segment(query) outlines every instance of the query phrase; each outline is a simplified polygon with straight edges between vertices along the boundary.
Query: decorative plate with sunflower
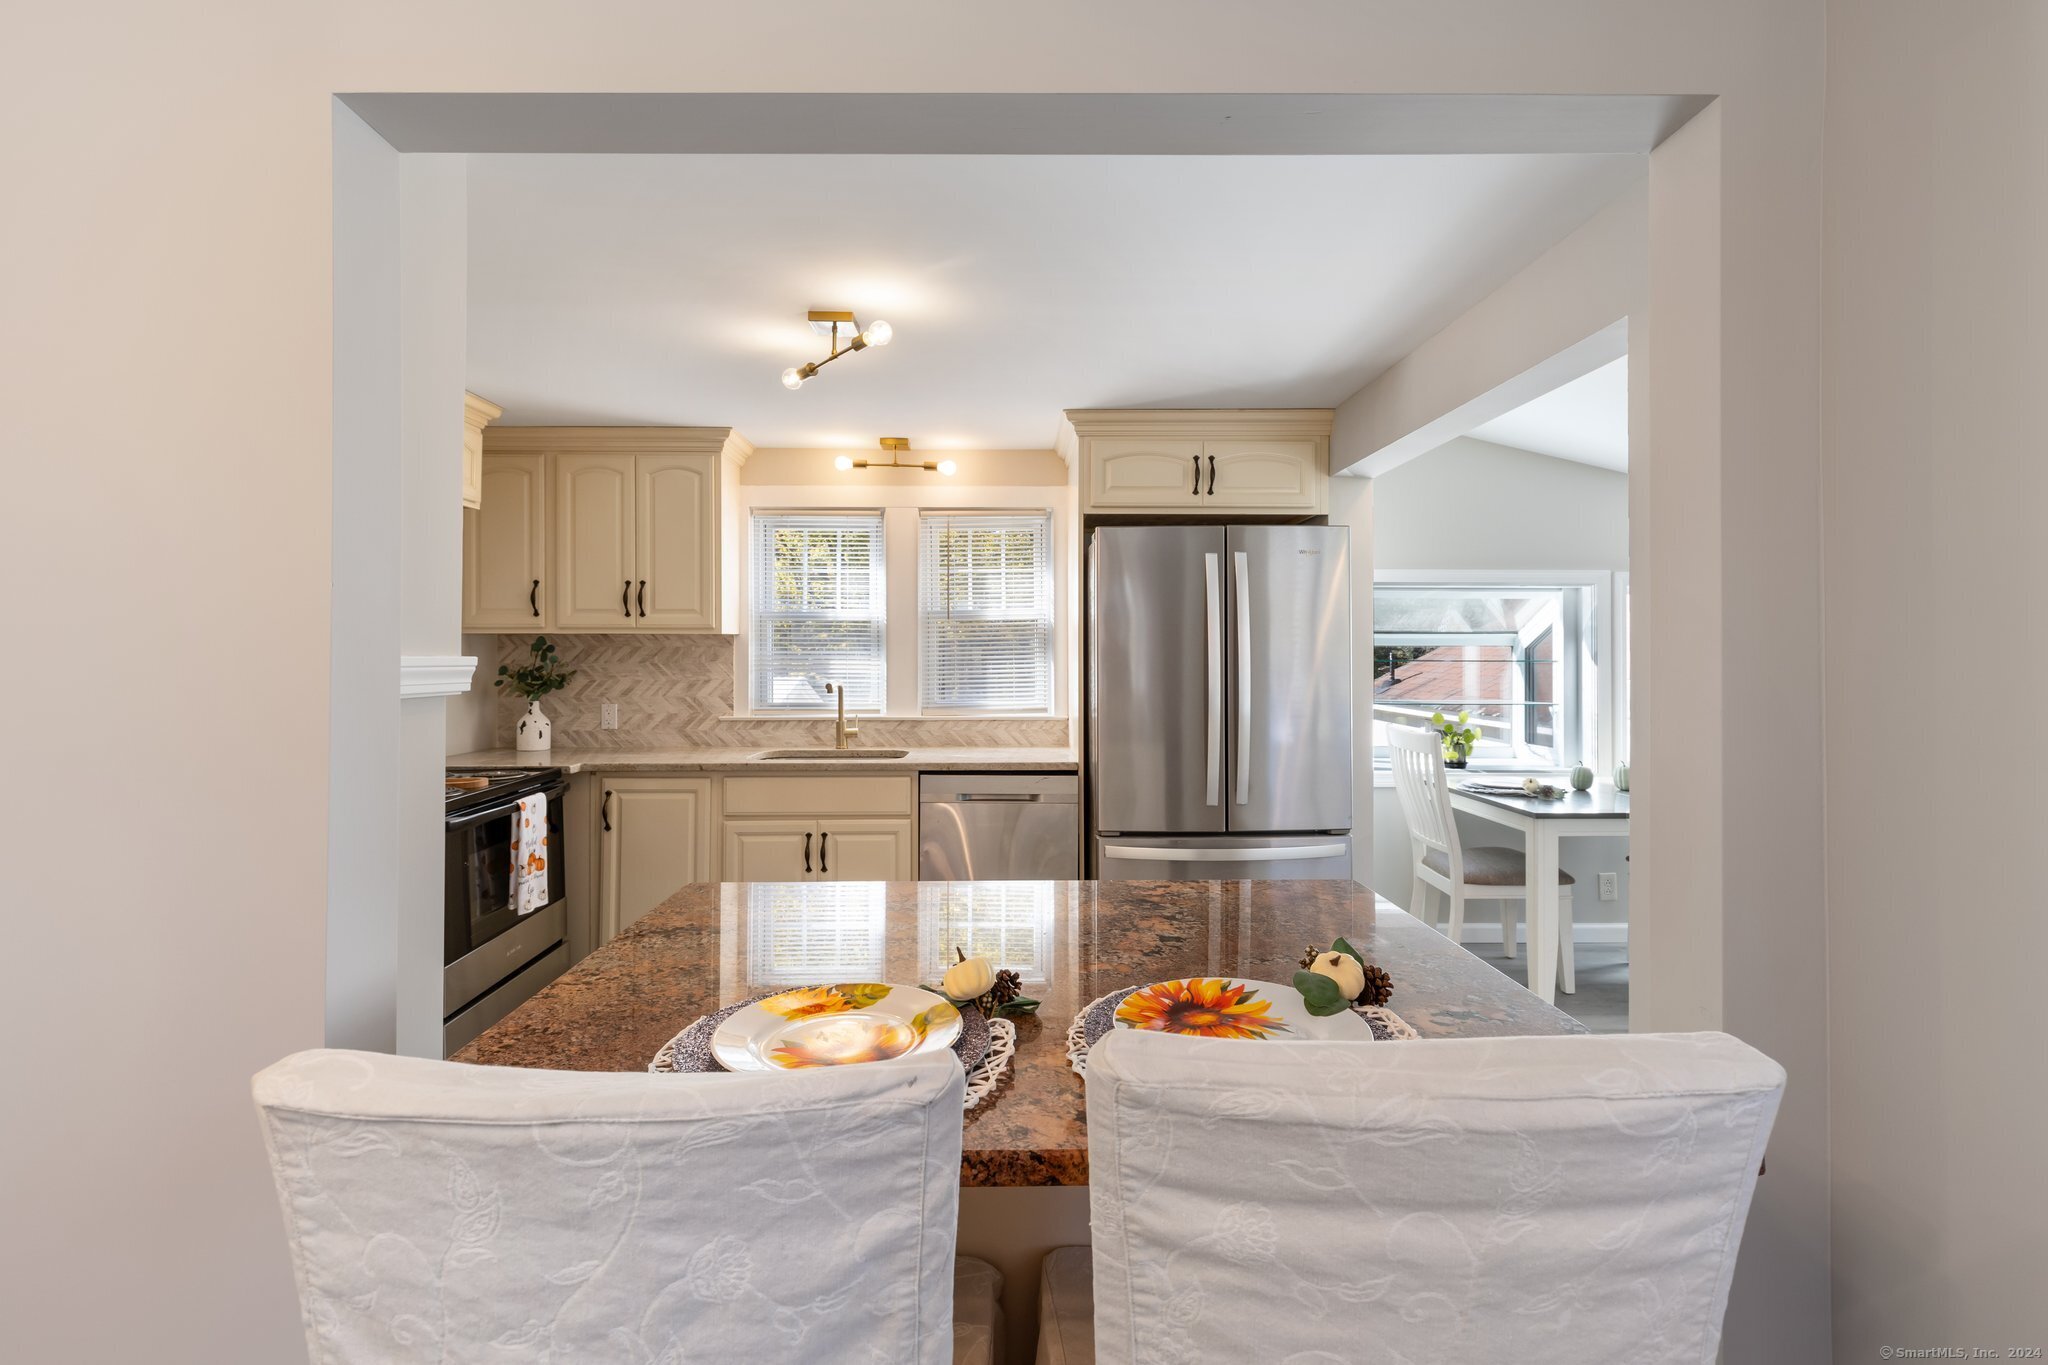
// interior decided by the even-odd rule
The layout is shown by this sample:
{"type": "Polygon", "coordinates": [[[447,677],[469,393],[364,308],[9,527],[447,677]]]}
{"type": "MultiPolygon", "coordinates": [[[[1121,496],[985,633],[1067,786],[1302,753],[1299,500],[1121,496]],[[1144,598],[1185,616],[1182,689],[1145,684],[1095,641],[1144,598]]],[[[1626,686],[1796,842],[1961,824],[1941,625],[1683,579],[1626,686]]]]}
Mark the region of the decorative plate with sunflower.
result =
{"type": "Polygon", "coordinates": [[[950,1046],[962,1030],[960,1011],[943,997],[918,987],[871,982],[795,988],[739,1009],[719,1025],[711,1040],[711,1054],[729,1071],[771,1071],[883,1061],[950,1046]]]}
{"type": "Polygon", "coordinates": [[[1325,1039],[1371,1041],[1371,1028],[1362,1018],[1349,1012],[1318,1018],[1301,1007],[1299,993],[1287,984],[1224,978],[1190,978],[1146,985],[1129,993],[1115,1009],[1115,1026],[1198,1037],[1254,1040],[1325,1039]]]}

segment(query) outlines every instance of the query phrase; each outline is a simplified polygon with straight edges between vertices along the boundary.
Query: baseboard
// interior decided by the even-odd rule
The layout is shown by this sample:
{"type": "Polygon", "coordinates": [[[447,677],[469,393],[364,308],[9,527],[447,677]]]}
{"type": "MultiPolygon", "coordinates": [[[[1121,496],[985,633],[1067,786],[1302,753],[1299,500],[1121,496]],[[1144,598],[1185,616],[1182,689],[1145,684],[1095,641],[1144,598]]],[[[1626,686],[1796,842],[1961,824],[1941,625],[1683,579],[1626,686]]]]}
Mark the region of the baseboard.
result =
{"type": "MultiPolygon", "coordinates": [[[[1573,927],[1573,941],[1579,944],[1626,945],[1628,937],[1628,926],[1624,923],[1575,923],[1573,927]]],[[[1497,923],[1472,922],[1470,910],[1462,932],[1462,942],[1499,944],[1502,940],[1501,926],[1497,923]]],[[[1527,940],[1526,925],[1518,925],[1517,941],[1524,944],[1527,940]]]]}

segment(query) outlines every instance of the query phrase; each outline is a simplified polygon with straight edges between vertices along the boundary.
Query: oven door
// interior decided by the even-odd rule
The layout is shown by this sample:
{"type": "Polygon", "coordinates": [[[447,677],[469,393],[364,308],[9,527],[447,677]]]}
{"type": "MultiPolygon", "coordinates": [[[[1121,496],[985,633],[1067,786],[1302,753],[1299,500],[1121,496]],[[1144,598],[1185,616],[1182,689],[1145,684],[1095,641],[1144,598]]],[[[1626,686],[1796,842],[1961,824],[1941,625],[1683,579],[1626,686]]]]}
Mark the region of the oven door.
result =
{"type": "MultiPolygon", "coordinates": [[[[479,811],[464,812],[450,819],[447,826],[444,965],[450,965],[519,925],[523,919],[512,906],[512,841],[519,800],[515,797],[479,811]]],[[[545,789],[548,800],[548,905],[557,905],[564,897],[566,845],[563,836],[563,815],[568,787],[565,781],[545,789]]]]}

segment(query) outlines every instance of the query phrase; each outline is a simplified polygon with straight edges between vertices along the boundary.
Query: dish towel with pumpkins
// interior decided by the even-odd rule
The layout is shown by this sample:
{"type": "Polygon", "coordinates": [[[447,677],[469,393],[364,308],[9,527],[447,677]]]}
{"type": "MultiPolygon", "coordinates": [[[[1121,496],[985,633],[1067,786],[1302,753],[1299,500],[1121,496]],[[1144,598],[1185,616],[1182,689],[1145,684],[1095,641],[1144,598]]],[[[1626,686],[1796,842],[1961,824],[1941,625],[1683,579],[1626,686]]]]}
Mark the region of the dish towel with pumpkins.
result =
{"type": "Polygon", "coordinates": [[[544,792],[520,798],[515,816],[512,844],[511,907],[522,916],[543,908],[549,901],[547,868],[548,798],[544,792]]]}

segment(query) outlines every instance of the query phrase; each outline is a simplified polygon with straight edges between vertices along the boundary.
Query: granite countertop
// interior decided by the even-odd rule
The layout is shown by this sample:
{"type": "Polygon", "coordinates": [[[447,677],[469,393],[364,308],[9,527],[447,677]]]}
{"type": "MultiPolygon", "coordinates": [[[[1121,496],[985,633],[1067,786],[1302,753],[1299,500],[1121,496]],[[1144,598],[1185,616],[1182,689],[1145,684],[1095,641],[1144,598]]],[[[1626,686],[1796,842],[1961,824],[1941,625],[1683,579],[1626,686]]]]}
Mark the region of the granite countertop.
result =
{"type": "MultiPolygon", "coordinates": [[[[758,754],[787,746],[651,750],[555,749],[540,752],[495,749],[450,756],[448,768],[557,768],[567,772],[660,773],[763,773],[973,771],[986,770],[1076,772],[1079,766],[1075,752],[1068,748],[1004,748],[958,747],[909,748],[901,759],[849,758],[761,759],[758,754]]],[[[877,744],[874,748],[902,747],[877,744]]]]}
{"type": "Polygon", "coordinates": [[[793,935],[815,928],[814,950],[845,944],[834,961],[813,958],[805,980],[932,982],[975,923],[1001,916],[1013,953],[1036,957],[1023,989],[1043,1002],[1037,1015],[1018,1020],[1018,1049],[1009,1078],[965,1118],[962,1184],[974,1186],[1084,1185],[1088,1176],[1083,1083],[1065,1059],[1065,1032],[1076,1013],[1096,998],[1122,987],[1195,974],[1289,981],[1305,946],[1345,936],[1393,978],[1391,1008],[1426,1038],[1581,1033],[1585,1028],[1512,980],[1358,884],[1339,881],[1268,882],[742,883],[688,885],[456,1054],[456,1061],[573,1070],[643,1071],[662,1045],[697,1017],[775,986],[805,984],[773,970],[793,935]],[[1038,934],[1019,937],[1017,922],[1037,910],[1038,934]]]}

